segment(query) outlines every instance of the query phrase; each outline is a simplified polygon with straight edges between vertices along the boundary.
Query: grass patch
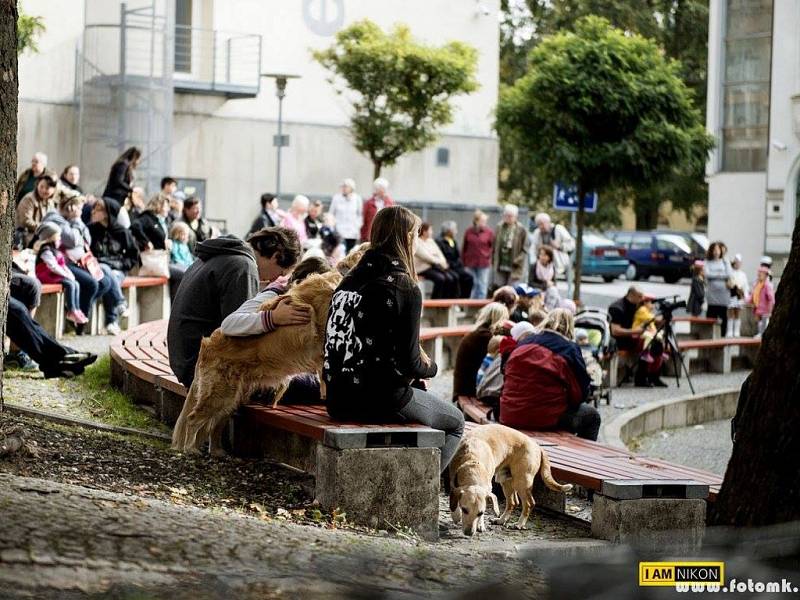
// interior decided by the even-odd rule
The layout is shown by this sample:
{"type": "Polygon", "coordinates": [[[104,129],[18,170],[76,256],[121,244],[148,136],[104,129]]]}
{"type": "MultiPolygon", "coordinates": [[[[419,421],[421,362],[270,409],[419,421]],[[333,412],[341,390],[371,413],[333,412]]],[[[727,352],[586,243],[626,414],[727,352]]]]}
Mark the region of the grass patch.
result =
{"type": "Polygon", "coordinates": [[[96,418],[105,423],[112,425],[152,431],[168,432],[167,427],[154,418],[150,413],[134,404],[130,398],[111,386],[111,357],[106,353],[85,370],[84,374],[73,380],[82,395],[85,404],[96,418]]]}

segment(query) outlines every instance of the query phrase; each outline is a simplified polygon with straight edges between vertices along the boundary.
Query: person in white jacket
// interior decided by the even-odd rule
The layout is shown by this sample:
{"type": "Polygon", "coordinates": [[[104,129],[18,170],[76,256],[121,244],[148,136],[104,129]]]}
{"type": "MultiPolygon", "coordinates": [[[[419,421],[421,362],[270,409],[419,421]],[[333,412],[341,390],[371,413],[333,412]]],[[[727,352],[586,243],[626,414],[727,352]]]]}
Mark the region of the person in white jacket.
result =
{"type": "Polygon", "coordinates": [[[458,274],[451,270],[445,257],[438,245],[431,235],[431,225],[422,222],[414,252],[414,258],[415,270],[419,276],[433,282],[432,299],[451,298],[458,298],[459,280],[458,274]]]}
{"type": "Polygon", "coordinates": [[[345,252],[349,253],[358,241],[363,221],[363,205],[362,198],[355,191],[355,183],[353,179],[348,178],[343,180],[340,193],[334,195],[330,206],[329,213],[334,219],[334,227],[345,243],[345,252]]]}
{"type": "Polygon", "coordinates": [[[549,246],[554,250],[555,266],[558,274],[563,274],[570,264],[570,253],[575,250],[575,241],[563,225],[553,223],[548,213],[538,213],[535,218],[536,228],[533,232],[529,251],[531,265],[535,264],[540,247],[549,246]]]}

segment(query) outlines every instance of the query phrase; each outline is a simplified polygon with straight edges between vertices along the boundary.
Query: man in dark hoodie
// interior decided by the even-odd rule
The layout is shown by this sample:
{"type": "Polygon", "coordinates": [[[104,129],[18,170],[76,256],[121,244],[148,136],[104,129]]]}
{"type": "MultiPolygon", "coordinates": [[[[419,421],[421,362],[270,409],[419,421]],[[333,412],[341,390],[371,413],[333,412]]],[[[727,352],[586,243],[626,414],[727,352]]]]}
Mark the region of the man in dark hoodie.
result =
{"type": "MultiPolygon", "coordinates": [[[[178,380],[187,388],[191,386],[202,340],[220,326],[223,320],[259,291],[259,282],[270,282],[290,271],[301,256],[301,247],[296,233],[285,228],[276,227],[263,229],[253,234],[244,242],[233,236],[224,236],[202,242],[196,246],[197,260],[186,271],[172,306],[167,337],[170,365],[178,380]]],[[[282,311],[275,310],[273,316],[277,325],[281,324],[282,311]]]]}

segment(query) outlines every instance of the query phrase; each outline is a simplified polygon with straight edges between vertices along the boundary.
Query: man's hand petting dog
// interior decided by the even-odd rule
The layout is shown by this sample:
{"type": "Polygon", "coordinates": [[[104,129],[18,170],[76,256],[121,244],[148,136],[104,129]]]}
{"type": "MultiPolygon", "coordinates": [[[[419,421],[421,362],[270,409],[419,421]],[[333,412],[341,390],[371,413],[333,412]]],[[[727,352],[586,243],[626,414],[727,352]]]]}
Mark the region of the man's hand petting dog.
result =
{"type": "Polygon", "coordinates": [[[309,323],[311,319],[310,308],[308,305],[296,305],[289,302],[280,302],[272,311],[272,321],[277,326],[303,325],[309,323]]]}

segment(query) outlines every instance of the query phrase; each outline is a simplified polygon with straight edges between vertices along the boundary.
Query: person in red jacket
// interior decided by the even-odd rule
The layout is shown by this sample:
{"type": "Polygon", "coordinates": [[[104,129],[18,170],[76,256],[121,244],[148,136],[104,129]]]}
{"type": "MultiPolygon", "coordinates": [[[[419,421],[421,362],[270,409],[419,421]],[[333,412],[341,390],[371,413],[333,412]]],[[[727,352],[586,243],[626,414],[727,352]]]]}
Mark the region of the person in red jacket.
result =
{"type": "Polygon", "coordinates": [[[394,202],[388,195],[389,182],[385,178],[379,177],[373,182],[374,190],[373,196],[364,202],[362,214],[363,218],[361,233],[361,242],[366,242],[370,240],[371,229],[372,223],[378,211],[385,207],[393,206],[394,202]]]}
{"type": "Polygon", "coordinates": [[[510,355],[505,366],[505,378],[500,404],[500,423],[517,429],[532,430],[564,429],[586,439],[597,440],[600,424],[600,416],[597,410],[585,402],[588,396],[590,380],[579,347],[574,341],[574,321],[571,313],[564,309],[556,309],[550,313],[542,326],[541,332],[525,338],[510,355]]]}
{"type": "Polygon", "coordinates": [[[471,298],[478,299],[483,299],[487,297],[489,281],[491,272],[494,237],[494,233],[487,225],[488,216],[482,211],[477,209],[473,216],[473,225],[465,231],[463,243],[462,258],[465,269],[473,276],[473,283],[471,298]]]}

